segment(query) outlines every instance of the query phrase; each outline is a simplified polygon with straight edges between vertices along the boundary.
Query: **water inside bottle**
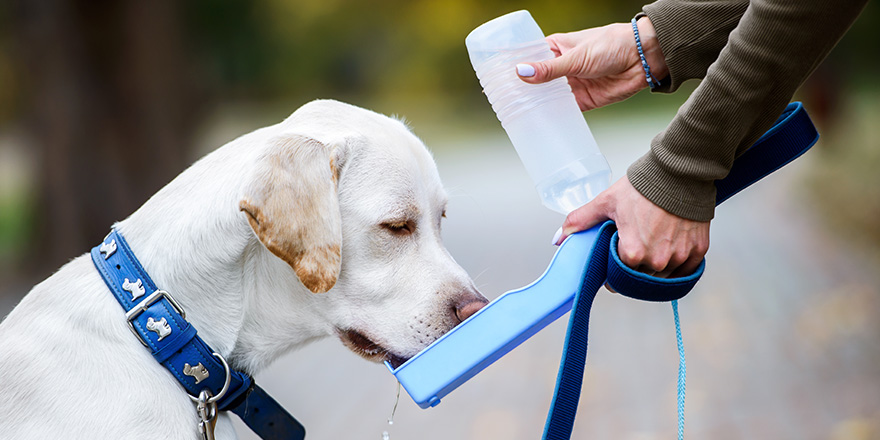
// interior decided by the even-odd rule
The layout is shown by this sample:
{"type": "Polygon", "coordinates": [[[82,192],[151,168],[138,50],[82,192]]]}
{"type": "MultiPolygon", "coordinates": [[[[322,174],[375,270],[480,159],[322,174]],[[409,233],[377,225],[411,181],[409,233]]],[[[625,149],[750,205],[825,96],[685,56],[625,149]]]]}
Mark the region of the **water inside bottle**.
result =
{"type": "Polygon", "coordinates": [[[587,203],[598,195],[602,191],[608,188],[610,179],[610,172],[595,173],[576,180],[559,180],[536,188],[540,195],[543,204],[550,209],[565,215],[587,203]]]}

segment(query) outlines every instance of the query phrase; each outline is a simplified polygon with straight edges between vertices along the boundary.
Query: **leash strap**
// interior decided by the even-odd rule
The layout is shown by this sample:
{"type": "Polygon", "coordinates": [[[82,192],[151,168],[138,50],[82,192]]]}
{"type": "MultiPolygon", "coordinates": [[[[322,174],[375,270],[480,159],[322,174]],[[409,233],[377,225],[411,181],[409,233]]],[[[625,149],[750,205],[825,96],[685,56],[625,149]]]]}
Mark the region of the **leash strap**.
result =
{"type": "Polygon", "coordinates": [[[305,430],[303,426],[266,392],[253,382],[241,402],[233,402],[229,405],[232,412],[239,416],[242,421],[263,440],[300,440],[305,438],[305,430]]]}
{"type": "Polygon", "coordinates": [[[686,385],[686,363],[678,309],[678,300],[672,300],[671,303],[673,311],[676,334],[677,345],[679,356],[679,365],[677,389],[678,432],[678,439],[683,440],[684,424],[684,408],[686,385]]]}
{"type": "MultiPolygon", "coordinates": [[[[657,302],[672,301],[680,359],[679,370],[679,439],[683,438],[683,411],[686,368],[678,314],[677,300],[685,296],[697,282],[705,269],[705,259],[694,274],[680,278],[657,278],[631,269],[620,260],[617,250],[618,239],[614,223],[609,221],[597,227],[599,232],[583,275],[583,281],[575,295],[554,394],[545,426],[543,438],[547,440],[565,440],[570,439],[580,395],[587,352],[589,317],[591,306],[598,290],[606,282],[619,293],[634,299],[657,302]]],[[[716,182],[716,205],[722,202],[805,153],[818,139],[818,134],[800,101],[789,105],[771,128],[748,150],[736,160],[727,177],[716,182]]]]}
{"type": "Polygon", "coordinates": [[[174,376],[195,402],[204,389],[217,398],[214,402],[219,410],[233,410],[256,433],[265,439],[304,439],[304,428],[277,403],[255,384],[250,376],[231,369],[223,358],[208,346],[198,335],[196,330],[185,318],[185,312],[169,293],[159,289],[142,266],[121,234],[113,229],[102,243],[91,250],[92,261],[106,284],[125,311],[129,327],[141,343],[151,351],[152,356],[174,376]]]}

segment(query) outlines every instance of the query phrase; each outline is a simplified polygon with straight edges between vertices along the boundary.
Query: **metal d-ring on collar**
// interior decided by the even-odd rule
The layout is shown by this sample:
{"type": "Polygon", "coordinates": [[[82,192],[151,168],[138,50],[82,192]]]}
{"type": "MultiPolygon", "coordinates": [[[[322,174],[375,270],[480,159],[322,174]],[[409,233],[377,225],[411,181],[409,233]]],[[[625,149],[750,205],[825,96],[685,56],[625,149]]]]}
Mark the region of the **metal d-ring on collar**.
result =
{"type": "Polygon", "coordinates": [[[207,388],[201,391],[199,397],[195,397],[187,393],[191,400],[198,403],[201,397],[201,393],[207,392],[209,396],[207,403],[209,404],[213,404],[224,397],[229,388],[231,381],[231,374],[229,366],[227,362],[223,356],[216,352],[213,352],[212,355],[218,358],[223,365],[225,372],[225,381],[223,386],[216,396],[211,396],[210,392],[207,388]]]}

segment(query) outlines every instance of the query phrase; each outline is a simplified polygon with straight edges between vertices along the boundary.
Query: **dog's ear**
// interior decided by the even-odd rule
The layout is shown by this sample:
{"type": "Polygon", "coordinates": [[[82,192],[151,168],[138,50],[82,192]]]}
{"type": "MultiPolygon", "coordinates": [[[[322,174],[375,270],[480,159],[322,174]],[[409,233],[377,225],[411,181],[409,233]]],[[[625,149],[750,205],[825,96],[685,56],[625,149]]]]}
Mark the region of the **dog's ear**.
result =
{"type": "Polygon", "coordinates": [[[325,144],[307,136],[288,134],[271,139],[269,148],[259,162],[253,180],[246,186],[239,207],[246,215],[251,227],[265,247],[292,267],[300,280],[309,290],[316,293],[325,292],[334,286],[339,275],[341,264],[342,231],[337,189],[340,168],[344,156],[342,148],[325,144]]]}

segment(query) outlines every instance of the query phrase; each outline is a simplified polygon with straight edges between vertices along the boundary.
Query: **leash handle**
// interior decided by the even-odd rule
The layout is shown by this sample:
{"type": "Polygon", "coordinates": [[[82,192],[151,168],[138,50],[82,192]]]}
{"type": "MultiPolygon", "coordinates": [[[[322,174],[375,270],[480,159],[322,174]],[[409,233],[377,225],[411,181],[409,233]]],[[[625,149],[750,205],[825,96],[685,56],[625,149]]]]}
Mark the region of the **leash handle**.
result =
{"type": "MultiPolygon", "coordinates": [[[[770,174],[801,156],[817,142],[819,135],[801,102],[794,102],[789,104],[771,128],[763,135],[745,152],[736,159],[728,175],[723,179],[716,181],[716,206],[770,174]]],[[[682,298],[691,290],[705,270],[705,258],[693,274],[685,277],[673,278],[659,278],[636,271],[628,267],[621,261],[617,250],[618,236],[616,232],[611,239],[608,266],[608,282],[617,292],[634,299],[657,302],[666,302],[682,298]]]]}
{"type": "MultiPolygon", "coordinates": [[[[736,159],[728,175],[723,179],[716,181],[716,206],[770,174],[801,156],[817,142],[819,135],[801,102],[794,102],[789,104],[771,128],[763,135],[745,152],[736,159]]],[[[682,298],[692,289],[705,270],[705,258],[692,275],[676,278],[659,278],[635,271],[627,266],[621,261],[617,250],[618,236],[616,232],[611,240],[608,264],[608,282],[617,292],[634,299],[656,302],[666,302],[682,298]]]]}
{"type": "MultiPolygon", "coordinates": [[[[628,267],[620,260],[617,250],[618,239],[614,223],[609,221],[597,226],[599,234],[584,272],[582,284],[575,295],[555,390],[544,432],[543,439],[558,440],[570,439],[580,394],[587,351],[589,314],[596,292],[606,281],[616,290],[627,297],[648,301],[675,301],[686,295],[700,278],[705,268],[705,259],[694,273],[686,277],[665,279],[640,273],[628,267]]],[[[772,128],[735,161],[728,175],[723,179],[716,181],[716,206],[766,176],[799,157],[813,146],[818,139],[818,133],[800,102],[790,103],[772,128]]],[[[683,434],[683,395],[684,377],[683,346],[678,325],[677,302],[673,306],[675,314],[681,361],[679,383],[679,425],[680,439],[683,434]]]]}
{"type": "Polygon", "coordinates": [[[798,158],[811,148],[819,140],[819,134],[801,102],[795,102],[788,104],[785,110],[770,129],[764,134],[745,152],[735,159],[730,171],[726,177],[715,182],[716,190],[716,206],[720,204],[739,192],[798,158]]]}

